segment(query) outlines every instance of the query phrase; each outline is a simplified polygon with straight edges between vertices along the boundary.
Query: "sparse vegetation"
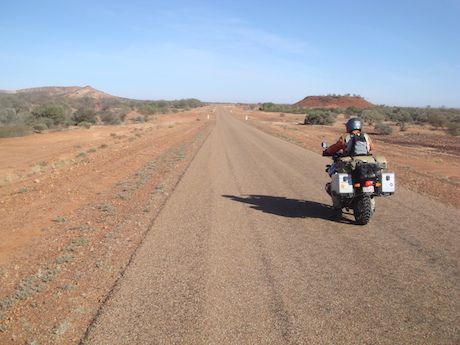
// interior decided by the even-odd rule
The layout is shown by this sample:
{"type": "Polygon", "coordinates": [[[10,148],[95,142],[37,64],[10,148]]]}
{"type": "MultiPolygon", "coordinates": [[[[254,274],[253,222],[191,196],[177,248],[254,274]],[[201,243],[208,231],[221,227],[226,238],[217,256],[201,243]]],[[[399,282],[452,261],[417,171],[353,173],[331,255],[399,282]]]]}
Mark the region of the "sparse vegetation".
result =
{"type": "Polygon", "coordinates": [[[25,125],[26,124],[0,124],[0,138],[17,137],[26,135],[32,132],[30,127],[25,125]]]}
{"type": "MultiPolygon", "coordinates": [[[[304,124],[321,124],[325,125],[334,124],[336,121],[334,114],[343,114],[348,118],[353,116],[360,117],[366,124],[370,125],[379,124],[384,122],[389,122],[399,125],[402,131],[407,129],[408,124],[425,125],[430,125],[435,129],[443,129],[447,128],[446,132],[451,135],[458,135],[458,130],[456,126],[460,126],[460,109],[449,109],[444,107],[438,108],[433,108],[429,106],[425,108],[405,107],[391,107],[383,105],[365,108],[359,108],[355,106],[351,106],[346,108],[304,108],[292,105],[280,105],[269,102],[261,104],[260,109],[266,112],[278,112],[282,114],[288,113],[295,114],[306,114],[304,124]]],[[[382,130],[385,127],[377,127],[382,130]]],[[[330,97],[340,97],[334,95],[330,97]]]]}
{"type": "Polygon", "coordinates": [[[391,126],[391,125],[384,123],[380,123],[376,125],[375,126],[374,128],[377,133],[383,135],[390,135],[393,133],[393,129],[391,126]]]}
{"type": "Polygon", "coordinates": [[[118,125],[124,122],[129,112],[136,111],[140,114],[134,121],[138,122],[147,122],[148,116],[159,113],[166,114],[172,112],[204,106],[202,102],[194,98],[171,101],[141,101],[116,98],[103,98],[99,99],[87,97],[77,98],[66,97],[61,89],[61,95],[49,96],[44,88],[40,88],[34,91],[12,94],[0,94],[0,138],[24,136],[34,132],[41,133],[50,129],[59,129],[74,125],[86,128],[98,123],[109,125],[118,125]]]}
{"type": "Polygon", "coordinates": [[[460,134],[460,123],[458,122],[450,122],[447,126],[447,128],[446,133],[452,136],[459,136],[460,134]]]}
{"type": "Polygon", "coordinates": [[[78,125],[79,127],[83,127],[87,129],[89,129],[90,128],[92,124],[89,122],[82,122],[78,123],[78,125]]]}
{"type": "Polygon", "coordinates": [[[368,125],[372,125],[376,123],[380,123],[384,121],[385,120],[385,116],[377,110],[372,108],[370,109],[366,109],[361,112],[360,116],[361,120],[368,124],[368,125]]]}
{"type": "Polygon", "coordinates": [[[72,116],[72,120],[74,121],[74,124],[78,124],[85,123],[93,124],[97,122],[97,120],[96,113],[97,113],[96,109],[87,107],[80,107],[82,108],[78,108],[72,116]]]}
{"type": "Polygon", "coordinates": [[[309,125],[332,125],[336,122],[337,114],[337,113],[330,111],[320,110],[316,110],[306,115],[304,122],[304,124],[309,125]]]}

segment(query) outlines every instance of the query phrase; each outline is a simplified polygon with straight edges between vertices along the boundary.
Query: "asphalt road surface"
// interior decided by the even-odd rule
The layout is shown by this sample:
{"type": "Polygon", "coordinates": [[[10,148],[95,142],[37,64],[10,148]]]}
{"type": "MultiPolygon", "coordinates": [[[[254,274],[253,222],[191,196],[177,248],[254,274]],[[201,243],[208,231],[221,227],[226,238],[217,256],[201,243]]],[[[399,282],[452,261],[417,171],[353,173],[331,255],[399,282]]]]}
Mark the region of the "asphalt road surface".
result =
{"type": "Polygon", "coordinates": [[[217,110],[217,124],[165,206],[127,269],[91,326],[82,344],[393,344],[459,344],[460,307],[459,290],[459,229],[460,211],[399,187],[395,196],[377,199],[377,212],[366,226],[354,225],[352,215],[345,214],[342,221],[330,221],[330,199],[323,189],[328,177],[324,170],[327,158],[261,132],[230,116],[223,107],[217,110]]]}

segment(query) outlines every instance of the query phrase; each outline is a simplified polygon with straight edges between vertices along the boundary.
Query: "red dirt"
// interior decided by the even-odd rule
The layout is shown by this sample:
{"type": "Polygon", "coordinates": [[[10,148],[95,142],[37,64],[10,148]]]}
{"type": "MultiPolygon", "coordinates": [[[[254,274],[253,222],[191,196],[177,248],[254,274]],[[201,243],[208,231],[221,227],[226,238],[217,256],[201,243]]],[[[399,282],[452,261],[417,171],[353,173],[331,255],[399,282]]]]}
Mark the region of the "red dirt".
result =
{"type": "Polygon", "coordinates": [[[0,216],[2,220],[0,252],[0,344],[18,343],[65,344],[77,343],[100,305],[121,273],[164,203],[211,129],[214,120],[207,120],[207,115],[213,112],[209,107],[188,112],[156,116],[155,120],[147,123],[116,126],[94,126],[87,130],[78,129],[19,138],[0,139],[0,216]]]}
{"type": "Polygon", "coordinates": [[[347,108],[353,106],[358,108],[375,107],[376,105],[366,101],[364,98],[355,96],[308,96],[293,105],[305,108],[334,108],[338,107],[343,108],[347,108]]]}

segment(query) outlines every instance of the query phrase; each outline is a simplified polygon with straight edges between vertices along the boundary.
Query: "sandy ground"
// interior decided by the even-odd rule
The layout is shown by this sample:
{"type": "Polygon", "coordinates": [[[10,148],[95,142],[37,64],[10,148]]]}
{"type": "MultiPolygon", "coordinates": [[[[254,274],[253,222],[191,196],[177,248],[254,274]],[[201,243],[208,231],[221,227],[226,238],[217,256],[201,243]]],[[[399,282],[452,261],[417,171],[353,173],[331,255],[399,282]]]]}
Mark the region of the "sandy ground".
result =
{"type": "MultiPolygon", "coordinates": [[[[143,124],[132,124],[113,127],[93,127],[88,130],[79,129],[20,138],[0,139],[0,216],[2,220],[0,251],[0,344],[69,344],[78,343],[91,320],[130,260],[159,211],[209,133],[214,124],[213,107],[206,107],[188,112],[158,116],[153,120],[143,124]]],[[[391,136],[373,136],[376,146],[375,155],[385,155],[400,184],[456,208],[460,207],[459,192],[460,138],[449,137],[425,128],[413,128],[405,133],[396,133],[391,136]]],[[[303,116],[260,112],[249,112],[243,108],[228,106],[234,116],[260,129],[317,152],[321,152],[321,140],[332,144],[343,130],[343,118],[333,127],[302,126],[303,116]]]]}

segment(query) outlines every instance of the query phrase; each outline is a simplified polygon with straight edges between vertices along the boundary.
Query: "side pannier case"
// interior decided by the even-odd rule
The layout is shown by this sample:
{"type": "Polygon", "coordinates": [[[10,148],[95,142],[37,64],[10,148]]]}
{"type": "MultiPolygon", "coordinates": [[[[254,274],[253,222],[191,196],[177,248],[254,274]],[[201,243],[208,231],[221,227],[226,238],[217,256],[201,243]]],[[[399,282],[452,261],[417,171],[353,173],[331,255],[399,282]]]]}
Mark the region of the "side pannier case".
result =
{"type": "Polygon", "coordinates": [[[331,189],[332,193],[337,194],[353,194],[353,187],[352,176],[351,174],[343,173],[337,173],[333,175],[332,176],[331,189]]]}
{"type": "Polygon", "coordinates": [[[385,195],[391,195],[395,193],[395,174],[392,172],[385,172],[381,174],[382,176],[381,185],[382,183],[381,190],[382,194],[385,195]]]}

